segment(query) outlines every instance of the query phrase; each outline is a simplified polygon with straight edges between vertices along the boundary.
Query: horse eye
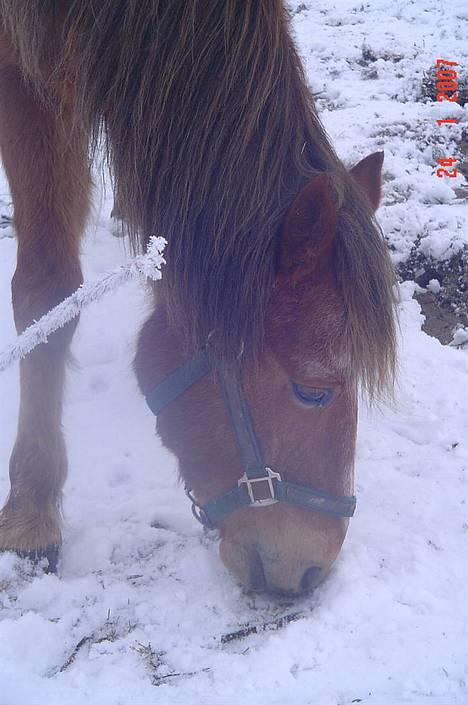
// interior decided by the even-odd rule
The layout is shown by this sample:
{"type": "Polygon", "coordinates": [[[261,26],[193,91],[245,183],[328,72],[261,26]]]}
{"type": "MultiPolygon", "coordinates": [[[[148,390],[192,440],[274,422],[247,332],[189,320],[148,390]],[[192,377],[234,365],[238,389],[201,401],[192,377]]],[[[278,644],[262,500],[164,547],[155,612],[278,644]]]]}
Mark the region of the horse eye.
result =
{"type": "Polygon", "coordinates": [[[332,389],[315,388],[307,388],[294,383],[292,383],[293,392],[298,400],[304,405],[316,407],[322,407],[326,405],[331,398],[333,391],[332,389]]]}

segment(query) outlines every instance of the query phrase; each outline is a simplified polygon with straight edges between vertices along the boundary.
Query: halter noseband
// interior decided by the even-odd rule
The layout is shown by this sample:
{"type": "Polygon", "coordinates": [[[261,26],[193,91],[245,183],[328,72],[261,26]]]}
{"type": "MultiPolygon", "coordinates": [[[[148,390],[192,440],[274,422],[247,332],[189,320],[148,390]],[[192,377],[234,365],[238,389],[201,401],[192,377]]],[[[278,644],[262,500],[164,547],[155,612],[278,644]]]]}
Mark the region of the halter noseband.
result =
{"type": "MultiPolygon", "coordinates": [[[[318,490],[284,481],[279,473],[274,471],[266,465],[260,443],[256,434],[250,410],[242,389],[240,367],[238,363],[220,372],[220,381],[226,406],[228,410],[233,433],[245,471],[237,486],[202,506],[196,500],[188,488],[186,492],[192,503],[193,515],[206,527],[212,529],[219,525],[225,517],[233,512],[246,507],[262,507],[283,502],[336,517],[352,517],[355,510],[356,500],[354,496],[337,497],[318,490]]],[[[212,370],[213,362],[208,349],[204,349],[196,354],[188,361],[169,375],[146,396],[146,402],[153,413],[157,415],[180,395],[212,370]]]]}

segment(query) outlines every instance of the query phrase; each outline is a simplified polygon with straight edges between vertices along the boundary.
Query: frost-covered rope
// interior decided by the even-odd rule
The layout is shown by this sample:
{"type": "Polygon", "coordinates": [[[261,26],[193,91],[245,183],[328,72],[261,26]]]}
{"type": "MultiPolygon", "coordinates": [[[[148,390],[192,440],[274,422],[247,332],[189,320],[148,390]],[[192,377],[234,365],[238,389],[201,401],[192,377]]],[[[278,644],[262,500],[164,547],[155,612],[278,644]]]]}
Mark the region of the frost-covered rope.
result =
{"type": "Polygon", "coordinates": [[[98,300],[107,293],[114,290],[136,276],[142,276],[155,281],[161,279],[161,267],[165,262],[163,253],[166,242],[163,238],[152,236],[150,240],[145,254],[137,256],[127,263],[109,272],[97,281],[83,284],[72,294],[30,326],[0,353],[0,372],[24,357],[40,344],[47,343],[49,336],[77,316],[83,308],[98,300]]]}

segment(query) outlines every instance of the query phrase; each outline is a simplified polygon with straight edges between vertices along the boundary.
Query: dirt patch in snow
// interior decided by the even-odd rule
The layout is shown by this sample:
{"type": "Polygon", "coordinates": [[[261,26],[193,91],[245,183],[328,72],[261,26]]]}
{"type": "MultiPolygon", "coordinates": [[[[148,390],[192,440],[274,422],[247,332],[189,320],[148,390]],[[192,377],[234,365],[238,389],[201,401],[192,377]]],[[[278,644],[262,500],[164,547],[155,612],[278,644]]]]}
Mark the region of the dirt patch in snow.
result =
{"type": "MultiPolygon", "coordinates": [[[[466,247],[446,261],[434,260],[422,254],[416,246],[409,258],[397,267],[397,271],[402,280],[413,280],[422,288],[414,294],[425,316],[424,331],[437,338],[444,344],[450,343],[457,328],[468,326],[468,251],[466,247]]],[[[459,161],[457,166],[460,172],[468,179],[468,130],[464,130],[459,145],[459,161]]],[[[468,201],[468,190],[465,186],[456,190],[457,199],[468,201]]]]}
{"type": "Polygon", "coordinates": [[[398,273],[402,280],[413,280],[422,288],[414,294],[420,304],[426,319],[423,328],[425,332],[439,339],[442,343],[447,344],[452,340],[454,331],[458,328],[468,326],[468,248],[466,248],[445,262],[432,260],[417,252],[397,268],[398,273]]]}

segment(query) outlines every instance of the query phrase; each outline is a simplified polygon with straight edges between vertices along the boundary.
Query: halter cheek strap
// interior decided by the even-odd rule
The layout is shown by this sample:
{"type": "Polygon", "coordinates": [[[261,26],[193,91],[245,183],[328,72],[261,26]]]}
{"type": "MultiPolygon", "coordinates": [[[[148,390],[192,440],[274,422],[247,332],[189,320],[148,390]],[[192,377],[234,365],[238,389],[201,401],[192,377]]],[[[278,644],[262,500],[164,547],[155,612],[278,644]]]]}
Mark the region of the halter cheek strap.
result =
{"type": "Polygon", "coordinates": [[[180,396],[195,383],[208,374],[212,367],[212,365],[206,350],[202,350],[196,354],[189,360],[170,374],[145,397],[146,402],[153,414],[157,416],[163,409],[180,396]]]}
{"type": "MultiPolygon", "coordinates": [[[[206,528],[215,528],[230,514],[240,509],[250,507],[262,507],[282,502],[301,507],[308,510],[338,517],[351,517],[354,513],[356,502],[355,496],[338,497],[306,486],[298,485],[282,480],[280,473],[274,471],[265,464],[261,443],[256,433],[250,410],[242,389],[240,366],[236,364],[219,374],[225,403],[228,410],[232,429],[241,460],[245,470],[236,487],[203,505],[199,504],[190,491],[186,489],[187,494],[191,501],[193,514],[206,528]]],[[[207,349],[197,353],[183,365],[170,374],[146,396],[146,402],[156,416],[169,404],[208,373],[213,367],[212,359],[207,349]]]]}

